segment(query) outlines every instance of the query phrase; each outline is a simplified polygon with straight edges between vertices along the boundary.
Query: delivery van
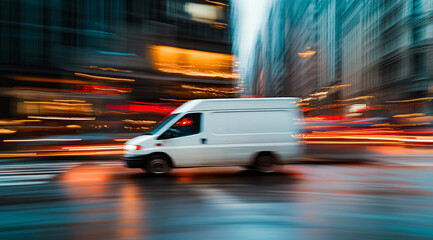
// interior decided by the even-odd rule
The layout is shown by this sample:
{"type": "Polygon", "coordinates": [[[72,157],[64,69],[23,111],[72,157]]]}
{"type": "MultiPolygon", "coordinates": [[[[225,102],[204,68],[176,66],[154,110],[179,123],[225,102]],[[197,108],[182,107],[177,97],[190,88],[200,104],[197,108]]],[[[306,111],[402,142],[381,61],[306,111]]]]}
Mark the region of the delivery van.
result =
{"type": "Polygon", "coordinates": [[[189,101],[179,107],[164,119],[150,131],[140,136],[133,138],[125,143],[126,154],[125,158],[126,164],[129,168],[141,168],[146,171],[155,174],[166,174],[173,168],[219,166],[241,166],[261,172],[274,172],[278,164],[286,164],[299,156],[302,150],[296,138],[300,131],[300,112],[296,105],[298,98],[233,98],[231,99],[202,99],[189,101]]]}

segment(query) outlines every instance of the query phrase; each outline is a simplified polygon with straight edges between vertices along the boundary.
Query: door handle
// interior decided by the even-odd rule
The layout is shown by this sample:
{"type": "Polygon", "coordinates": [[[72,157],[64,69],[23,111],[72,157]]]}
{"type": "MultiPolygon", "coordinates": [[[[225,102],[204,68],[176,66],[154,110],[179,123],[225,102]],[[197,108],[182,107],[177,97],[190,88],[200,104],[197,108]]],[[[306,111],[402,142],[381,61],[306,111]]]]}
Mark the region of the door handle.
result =
{"type": "Polygon", "coordinates": [[[205,138],[201,138],[201,143],[203,144],[207,144],[207,139],[205,138]]]}

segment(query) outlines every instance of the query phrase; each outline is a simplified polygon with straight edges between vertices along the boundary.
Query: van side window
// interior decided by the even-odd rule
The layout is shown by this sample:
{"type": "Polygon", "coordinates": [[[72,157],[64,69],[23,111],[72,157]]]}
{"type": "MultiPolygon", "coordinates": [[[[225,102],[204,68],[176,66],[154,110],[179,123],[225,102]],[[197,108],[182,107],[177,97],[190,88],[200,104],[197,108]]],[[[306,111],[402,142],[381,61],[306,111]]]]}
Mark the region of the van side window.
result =
{"type": "Polygon", "coordinates": [[[171,127],[166,131],[171,131],[172,136],[168,138],[173,138],[187,136],[197,134],[201,131],[201,113],[191,113],[184,116],[171,127]]]}

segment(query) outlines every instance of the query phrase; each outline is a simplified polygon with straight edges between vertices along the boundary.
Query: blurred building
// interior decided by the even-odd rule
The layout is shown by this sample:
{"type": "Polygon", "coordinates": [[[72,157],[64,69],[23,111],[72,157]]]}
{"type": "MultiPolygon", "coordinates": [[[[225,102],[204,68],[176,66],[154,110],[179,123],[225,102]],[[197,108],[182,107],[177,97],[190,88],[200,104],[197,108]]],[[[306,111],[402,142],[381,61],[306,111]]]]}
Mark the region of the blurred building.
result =
{"type": "Polygon", "coordinates": [[[107,58],[116,61],[116,66],[141,69],[145,67],[150,67],[145,58],[138,62],[136,57],[145,55],[147,46],[153,44],[173,44],[179,47],[190,48],[207,51],[212,50],[218,52],[230,53],[231,47],[228,25],[229,8],[227,3],[219,1],[179,0],[150,0],[146,1],[130,0],[97,0],[93,1],[77,0],[72,1],[60,0],[47,1],[39,0],[6,0],[1,2],[1,61],[2,67],[9,66],[33,66],[60,67],[88,63],[108,62],[107,58]]]}
{"type": "Polygon", "coordinates": [[[428,64],[432,55],[433,23],[431,16],[433,12],[433,2],[428,0],[379,0],[375,1],[353,0],[294,0],[292,1],[274,1],[267,14],[269,24],[265,24],[258,32],[259,36],[256,47],[259,51],[252,52],[263,63],[260,68],[251,67],[251,71],[265,74],[254,74],[240,77],[255,78],[244,82],[258,82],[262,84],[250,84],[251,92],[258,92],[261,86],[274,86],[276,88],[266,87],[263,96],[299,96],[305,100],[302,105],[307,114],[351,115],[353,109],[357,109],[352,116],[392,116],[398,113],[412,113],[416,112],[433,114],[433,107],[431,103],[433,78],[433,70],[428,64]],[[284,68],[280,70],[274,62],[281,52],[284,68]],[[278,33],[269,30],[271,25],[279,25],[278,33]],[[268,47],[276,45],[281,46],[277,48],[268,47]],[[278,24],[271,24],[275,20],[278,24]],[[283,40],[284,44],[279,43],[283,40]]]}
{"type": "Polygon", "coordinates": [[[286,80],[291,79],[288,82],[287,94],[294,96],[306,96],[319,87],[318,71],[318,66],[317,64],[318,60],[317,50],[318,46],[318,24],[317,20],[318,16],[316,11],[317,3],[314,1],[291,1],[288,5],[290,27],[286,32],[288,42],[284,50],[286,54],[287,64],[286,64],[288,72],[286,80]]]}
{"type": "Polygon", "coordinates": [[[229,17],[230,9],[229,0],[91,0],[5,0],[0,2],[0,70],[2,107],[9,109],[0,116],[6,118],[25,118],[32,116],[90,117],[99,120],[108,120],[130,118],[143,118],[141,113],[166,114],[170,110],[159,107],[161,103],[174,107],[189,99],[234,96],[233,82],[237,77],[232,68],[233,62],[229,17]],[[79,104],[88,104],[83,112],[79,104]],[[139,113],[131,116],[130,112],[139,113]]]}

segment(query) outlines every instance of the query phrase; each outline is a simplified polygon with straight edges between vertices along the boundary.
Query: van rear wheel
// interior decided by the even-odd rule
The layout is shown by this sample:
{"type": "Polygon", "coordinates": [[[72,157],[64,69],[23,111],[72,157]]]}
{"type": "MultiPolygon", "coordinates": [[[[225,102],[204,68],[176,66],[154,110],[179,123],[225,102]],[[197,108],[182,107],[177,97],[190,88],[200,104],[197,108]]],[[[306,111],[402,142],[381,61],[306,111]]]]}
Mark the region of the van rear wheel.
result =
{"type": "Polygon", "coordinates": [[[171,169],[171,166],[169,161],[165,156],[161,155],[157,155],[150,157],[150,158],[147,164],[146,171],[152,174],[159,175],[161,175],[169,173],[171,169]]]}
{"type": "Polygon", "coordinates": [[[256,171],[263,173],[268,173],[275,172],[277,167],[276,161],[275,158],[269,155],[259,155],[255,161],[253,166],[256,171]]]}

